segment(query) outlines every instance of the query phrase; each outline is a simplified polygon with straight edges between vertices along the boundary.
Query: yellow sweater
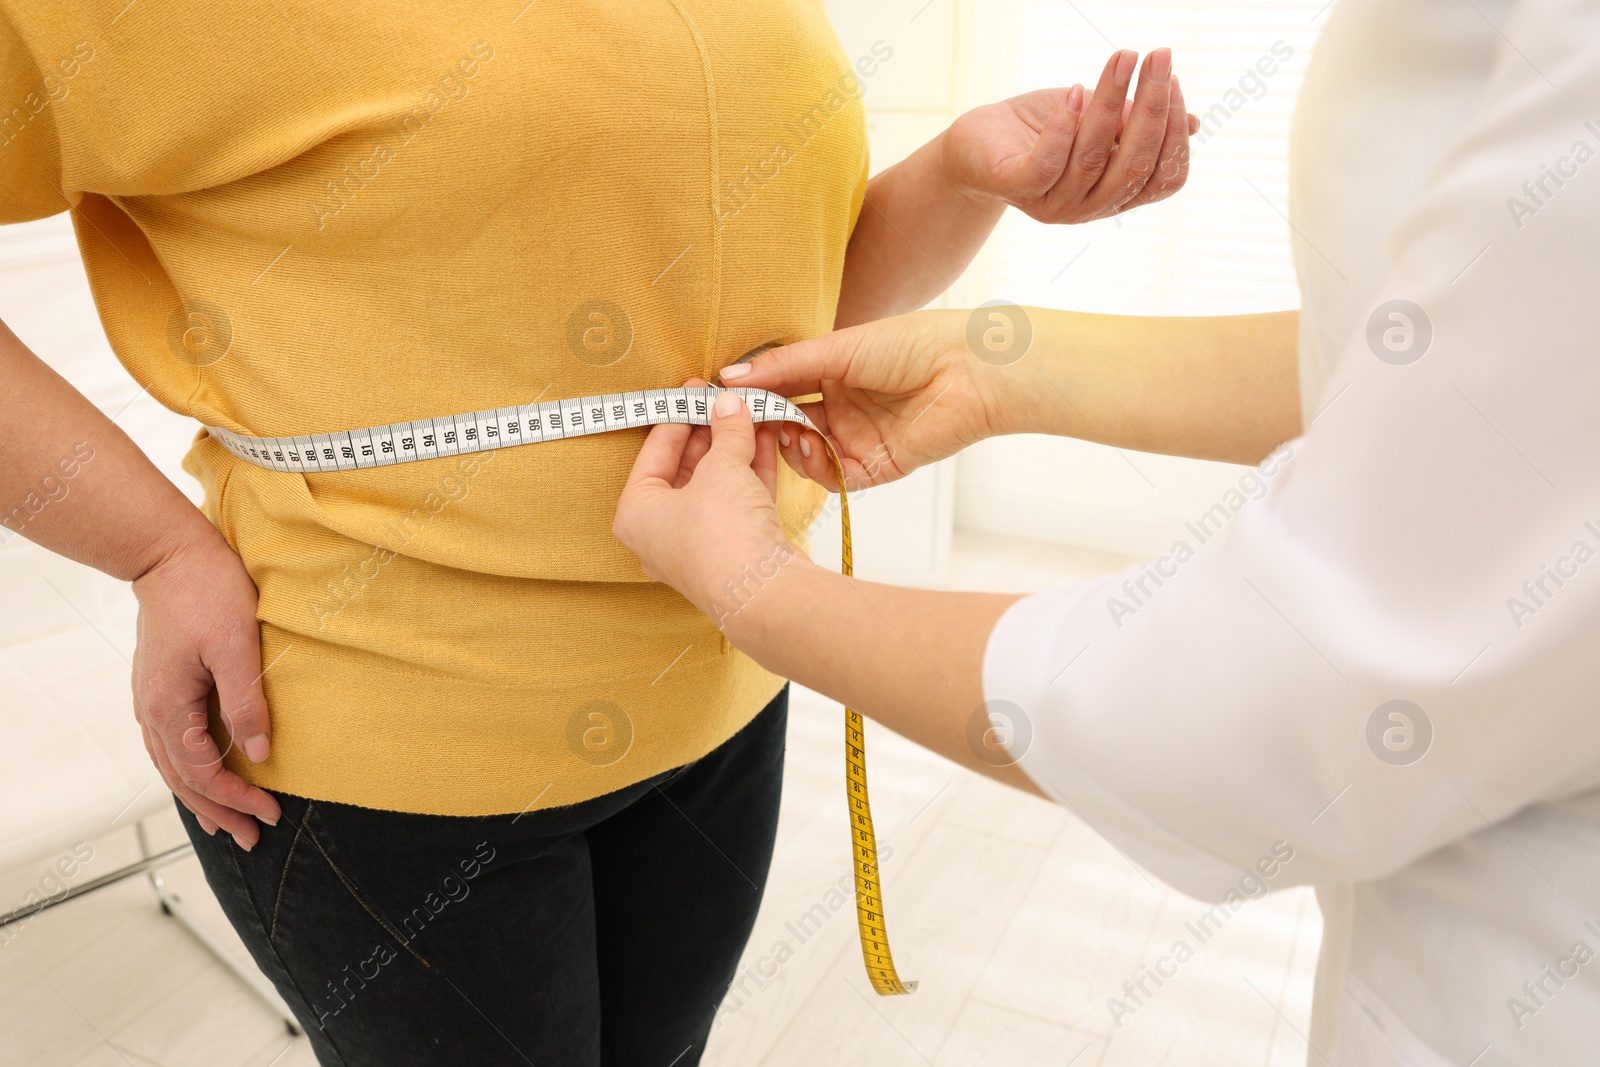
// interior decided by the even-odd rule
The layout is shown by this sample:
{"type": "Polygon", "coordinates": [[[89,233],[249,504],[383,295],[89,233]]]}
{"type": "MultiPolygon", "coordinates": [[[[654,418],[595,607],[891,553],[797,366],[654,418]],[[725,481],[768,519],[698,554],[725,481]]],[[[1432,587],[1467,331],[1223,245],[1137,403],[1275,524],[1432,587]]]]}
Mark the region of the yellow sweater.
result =
{"type": "MultiPolygon", "coordinates": [[[[69,5],[0,0],[0,157],[0,223],[43,217],[70,208],[104,328],[119,359],[159,402],[199,421],[254,435],[308,434],[557,398],[678,385],[769,341],[790,342],[831,328],[846,245],[860,208],[868,166],[860,91],[889,49],[851,61],[833,38],[820,0],[551,0],[442,5],[411,0],[107,5],[91,16],[69,5]]],[[[231,752],[228,765],[270,789],[377,808],[462,816],[570,805],[703,756],[749,721],[783,684],[726,645],[715,628],[669,588],[649,582],[609,528],[643,430],[371,470],[304,476],[238,463],[202,431],[184,464],[205,486],[207,511],[256,581],[274,754],[258,767],[231,752]]],[[[791,530],[803,530],[821,499],[787,476],[779,491],[791,530]]]]}

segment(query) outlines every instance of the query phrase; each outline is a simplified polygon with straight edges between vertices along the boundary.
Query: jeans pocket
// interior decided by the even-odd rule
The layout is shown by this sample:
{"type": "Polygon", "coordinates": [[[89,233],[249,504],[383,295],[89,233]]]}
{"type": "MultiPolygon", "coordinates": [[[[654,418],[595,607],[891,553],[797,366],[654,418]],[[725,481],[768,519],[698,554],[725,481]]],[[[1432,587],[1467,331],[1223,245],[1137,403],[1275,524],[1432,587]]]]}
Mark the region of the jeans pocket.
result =
{"type": "MultiPolygon", "coordinates": [[[[338,843],[333,834],[329,819],[323,818],[317,802],[307,801],[304,816],[300,823],[301,835],[297,861],[303,870],[308,864],[317,867],[320,873],[316,880],[324,887],[322,899],[327,902],[330,895],[342,896],[364,914],[363,922],[368,920],[395,941],[400,948],[425,967],[432,965],[410,945],[409,940],[380,910],[363,891],[349,872],[351,865],[340,859],[338,843]]],[[[286,889],[292,883],[290,866],[285,865],[282,883],[286,889]]],[[[282,893],[277,913],[282,914],[282,893]]]]}

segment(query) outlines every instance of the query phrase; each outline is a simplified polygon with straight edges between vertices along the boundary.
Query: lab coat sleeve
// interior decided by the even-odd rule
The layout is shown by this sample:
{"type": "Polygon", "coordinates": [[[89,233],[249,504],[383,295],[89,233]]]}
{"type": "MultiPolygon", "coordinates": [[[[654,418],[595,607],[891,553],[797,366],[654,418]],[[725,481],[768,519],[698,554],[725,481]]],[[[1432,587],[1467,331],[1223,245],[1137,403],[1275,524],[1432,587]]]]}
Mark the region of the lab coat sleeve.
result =
{"type": "Polygon", "coordinates": [[[1393,259],[1368,329],[1350,338],[1306,431],[1191,522],[1168,554],[1107,578],[1022,599],[998,623],[985,650],[984,695],[1027,774],[1141,864],[1192,895],[1219,900],[1250,872],[1275,886],[1374,879],[1533,804],[1600,787],[1600,158],[1600,18],[1594,3],[1523,2],[1512,9],[1487,87],[1470,121],[1392,234],[1393,259]]]}

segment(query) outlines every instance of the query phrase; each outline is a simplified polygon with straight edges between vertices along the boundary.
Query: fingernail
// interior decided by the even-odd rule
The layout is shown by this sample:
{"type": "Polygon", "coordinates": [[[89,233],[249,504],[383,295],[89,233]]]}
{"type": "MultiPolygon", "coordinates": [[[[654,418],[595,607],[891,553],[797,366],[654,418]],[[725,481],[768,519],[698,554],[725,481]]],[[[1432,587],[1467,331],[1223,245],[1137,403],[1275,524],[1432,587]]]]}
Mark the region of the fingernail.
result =
{"type": "Polygon", "coordinates": [[[252,851],[255,843],[253,842],[248,843],[236,837],[234,842],[242,849],[247,852],[252,851]]]}
{"type": "Polygon", "coordinates": [[[800,450],[803,456],[807,458],[811,456],[812,450],[808,440],[803,435],[800,440],[800,450]]]}
{"type": "Polygon", "coordinates": [[[726,417],[736,414],[742,406],[742,401],[737,393],[730,391],[723,391],[716,398],[714,409],[716,414],[720,417],[726,417]]]}
{"type": "Polygon", "coordinates": [[[1161,48],[1150,54],[1149,62],[1149,76],[1154,83],[1161,84],[1167,82],[1171,74],[1172,60],[1170,48],[1161,48]]]}
{"type": "Polygon", "coordinates": [[[783,447],[787,447],[791,445],[791,440],[785,431],[784,432],[781,428],[778,433],[780,442],[783,447]]]}
{"type": "Polygon", "coordinates": [[[281,811],[276,811],[269,817],[261,817],[261,821],[272,827],[276,827],[281,819],[281,811]]]}
{"type": "Polygon", "coordinates": [[[1125,88],[1130,84],[1137,59],[1137,53],[1130,50],[1120,52],[1116,69],[1114,73],[1114,84],[1119,88],[1125,88]]]}
{"type": "Polygon", "coordinates": [[[1076,112],[1081,110],[1084,94],[1084,86],[1081,84],[1075,84],[1068,92],[1066,103],[1069,110],[1076,112]]]}
{"type": "Polygon", "coordinates": [[[248,758],[255,763],[261,763],[268,758],[270,747],[268,739],[265,734],[258,734],[240,742],[241,747],[248,758]]]}
{"type": "Polygon", "coordinates": [[[747,363],[736,363],[722,369],[719,375],[720,379],[727,380],[736,379],[748,375],[752,369],[751,365],[747,363]]]}

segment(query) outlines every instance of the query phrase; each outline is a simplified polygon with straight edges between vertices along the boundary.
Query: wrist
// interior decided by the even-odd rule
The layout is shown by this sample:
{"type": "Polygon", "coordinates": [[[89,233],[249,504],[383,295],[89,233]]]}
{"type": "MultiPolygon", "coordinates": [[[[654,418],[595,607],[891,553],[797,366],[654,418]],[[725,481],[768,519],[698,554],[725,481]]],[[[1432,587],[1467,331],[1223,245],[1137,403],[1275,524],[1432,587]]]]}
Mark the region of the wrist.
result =
{"type": "Polygon", "coordinates": [[[1022,308],[1031,336],[1027,350],[1014,363],[995,365],[979,361],[982,390],[990,416],[990,425],[995,435],[1030,434],[1060,435],[1064,424],[1061,409],[1068,394],[1055,379],[1060,354],[1065,351],[1065,340],[1053,334],[1055,324],[1049,312],[1036,308],[1022,308]]]}
{"type": "Polygon", "coordinates": [[[232,548],[199,509],[191,507],[183,517],[165,528],[145,546],[135,559],[132,589],[137,598],[142,588],[149,586],[152,578],[181,566],[221,553],[233,556],[232,548]]]}
{"type": "Polygon", "coordinates": [[[959,148],[950,135],[952,129],[946,128],[927,147],[931,162],[935,165],[937,173],[936,180],[949,197],[970,213],[991,216],[997,220],[1008,205],[1005,200],[969,180],[959,158],[959,148]]]}
{"type": "Polygon", "coordinates": [[[1054,432],[1049,428],[1054,424],[1049,414],[1054,402],[1060,402],[1052,383],[1039,367],[1025,358],[1017,364],[1003,367],[983,366],[981,373],[983,395],[991,436],[1054,432]]]}
{"type": "MultiPolygon", "coordinates": [[[[976,400],[978,407],[976,422],[981,438],[1028,432],[1041,420],[1036,410],[1044,401],[1040,391],[1050,392],[1050,383],[1041,379],[1037,357],[1038,341],[1035,337],[1022,358],[1012,363],[996,363],[980,354],[980,343],[974,339],[974,330],[981,331],[983,308],[926,313],[935,316],[939,335],[933,342],[936,350],[967,379],[970,389],[961,390],[976,400]]],[[[1027,314],[1030,325],[1035,322],[1034,309],[1018,309],[1027,314]]]]}

